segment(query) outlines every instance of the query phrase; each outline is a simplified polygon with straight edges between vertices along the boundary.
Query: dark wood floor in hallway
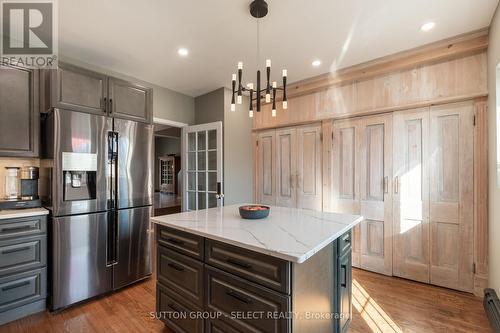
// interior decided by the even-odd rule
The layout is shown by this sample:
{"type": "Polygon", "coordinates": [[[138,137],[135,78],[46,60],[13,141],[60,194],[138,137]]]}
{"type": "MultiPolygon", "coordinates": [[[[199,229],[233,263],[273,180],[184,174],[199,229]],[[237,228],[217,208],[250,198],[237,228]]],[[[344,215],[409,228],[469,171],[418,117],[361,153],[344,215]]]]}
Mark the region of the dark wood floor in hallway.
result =
{"type": "MultiPolygon", "coordinates": [[[[391,277],[387,277],[364,271],[355,269],[353,276],[353,320],[350,333],[390,332],[441,333],[449,332],[486,333],[491,332],[480,299],[468,294],[391,277]]],[[[53,314],[47,312],[33,315],[0,327],[0,333],[37,332],[72,332],[85,333],[89,332],[118,333],[156,332],[171,333],[160,321],[150,318],[155,306],[155,283],[153,278],[120,291],[73,307],[59,313],[53,314]]]]}

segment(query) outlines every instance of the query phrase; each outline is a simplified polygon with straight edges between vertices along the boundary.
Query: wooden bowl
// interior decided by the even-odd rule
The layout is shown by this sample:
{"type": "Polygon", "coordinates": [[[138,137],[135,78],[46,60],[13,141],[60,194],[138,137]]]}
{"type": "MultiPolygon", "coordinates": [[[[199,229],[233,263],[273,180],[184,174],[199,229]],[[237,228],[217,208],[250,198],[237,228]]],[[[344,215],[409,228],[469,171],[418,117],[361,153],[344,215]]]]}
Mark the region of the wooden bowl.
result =
{"type": "Polygon", "coordinates": [[[265,218],[269,215],[270,209],[270,207],[261,205],[246,205],[244,206],[240,206],[239,209],[240,216],[244,219],[260,219],[265,218]]]}

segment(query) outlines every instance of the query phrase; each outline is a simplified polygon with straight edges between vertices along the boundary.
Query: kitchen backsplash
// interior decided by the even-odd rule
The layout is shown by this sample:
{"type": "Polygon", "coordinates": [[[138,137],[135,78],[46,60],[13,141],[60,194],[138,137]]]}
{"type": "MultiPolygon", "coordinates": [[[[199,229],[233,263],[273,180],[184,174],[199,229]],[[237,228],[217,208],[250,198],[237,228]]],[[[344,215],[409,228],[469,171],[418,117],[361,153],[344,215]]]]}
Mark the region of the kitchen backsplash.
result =
{"type": "Polygon", "coordinates": [[[33,166],[40,167],[40,160],[35,158],[0,158],[0,198],[5,198],[5,185],[6,167],[20,167],[33,166]]]}

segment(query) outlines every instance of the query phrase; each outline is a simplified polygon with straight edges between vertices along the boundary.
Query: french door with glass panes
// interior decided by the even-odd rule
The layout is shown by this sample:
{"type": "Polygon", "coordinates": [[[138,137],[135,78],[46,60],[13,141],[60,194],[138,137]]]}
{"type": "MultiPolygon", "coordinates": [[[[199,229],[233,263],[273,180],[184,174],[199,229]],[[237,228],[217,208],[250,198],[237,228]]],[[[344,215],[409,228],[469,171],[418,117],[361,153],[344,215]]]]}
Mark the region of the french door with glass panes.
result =
{"type": "Polygon", "coordinates": [[[182,127],[182,152],[183,196],[182,205],[183,211],[197,210],[223,206],[223,166],[222,133],[222,122],[215,122],[199,125],[182,127]]]}

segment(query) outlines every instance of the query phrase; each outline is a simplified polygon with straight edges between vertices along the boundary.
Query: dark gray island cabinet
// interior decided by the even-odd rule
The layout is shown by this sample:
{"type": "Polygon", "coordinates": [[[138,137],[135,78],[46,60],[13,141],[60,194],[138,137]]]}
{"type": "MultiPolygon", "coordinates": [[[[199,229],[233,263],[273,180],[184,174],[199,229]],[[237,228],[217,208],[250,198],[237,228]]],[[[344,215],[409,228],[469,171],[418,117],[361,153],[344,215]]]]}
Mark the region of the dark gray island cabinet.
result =
{"type": "Polygon", "coordinates": [[[271,207],[271,214],[267,219],[251,221],[241,219],[238,214],[238,205],[193,212],[154,217],[157,246],[157,315],[172,331],[185,333],[288,332],[298,333],[315,332],[347,332],[351,319],[351,228],[363,220],[362,216],[316,212],[291,208],[271,207]]]}

